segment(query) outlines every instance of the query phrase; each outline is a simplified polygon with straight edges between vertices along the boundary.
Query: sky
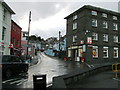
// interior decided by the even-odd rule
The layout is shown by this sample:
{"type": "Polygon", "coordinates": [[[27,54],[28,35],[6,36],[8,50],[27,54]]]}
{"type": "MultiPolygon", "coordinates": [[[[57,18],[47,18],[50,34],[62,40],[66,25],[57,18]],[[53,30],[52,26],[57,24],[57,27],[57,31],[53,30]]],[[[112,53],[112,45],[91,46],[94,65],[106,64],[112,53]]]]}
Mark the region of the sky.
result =
{"type": "Polygon", "coordinates": [[[61,1],[57,0],[4,0],[9,6],[16,14],[14,15],[12,15],[12,19],[22,28],[22,31],[28,31],[29,11],[30,12],[31,10],[31,16],[30,31],[30,35],[35,35],[40,36],[45,39],[46,39],[50,37],[58,37],[59,31],[61,31],[61,35],[64,36],[66,33],[66,19],[63,19],[67,16],[78,9],[85,5],[92,5],[98,7],[99,7],[110,10],[118,12],[118,3],[120,0],[59,0],[61,1]]]}

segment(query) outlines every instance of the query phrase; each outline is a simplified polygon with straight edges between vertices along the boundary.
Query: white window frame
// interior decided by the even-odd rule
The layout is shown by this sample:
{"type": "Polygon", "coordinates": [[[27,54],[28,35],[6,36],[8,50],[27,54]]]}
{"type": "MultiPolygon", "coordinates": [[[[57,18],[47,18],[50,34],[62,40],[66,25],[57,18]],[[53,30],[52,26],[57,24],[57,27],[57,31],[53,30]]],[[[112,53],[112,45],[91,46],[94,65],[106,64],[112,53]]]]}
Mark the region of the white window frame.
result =
{"type": "Polygon", "coordinates": [[[117,20],[117,16],[113,16],[113,20],[117,20]]]}
{"type": "Polygon", "coordinates": [[[113,52],[113,56],[114,58],[118,58],[118,47],[114,47],[114,52],[113,52]],[[116,54],[115,53],[116,53],[116,54]],[[115,55],[116,55],[116,56],[115,55]]]}
{"type": "Polygon", "coordinates": [[[97,16],[97,11],[91,11],[91,14],[97,16]]]}
{"type": "Polygon", "coordinates": [[[103,28],[107,28],[106,29],[108,28],[108,24],[107,21],[103,21],[103,28]]]}
{"type": "Polygon", "coordinates": [[[77,15],[73,15],[73,20],[76,20],[77,19],[77,15]]]}
{"type": "Polygon", "coordinates": [[[103,58],[108,58],[109,57],[108,54],[108,47],[103,47],[103,54],[103,58]],[[105,56],[104,54],[105,52],[106,54],[105,56]]]}
{"type": "Polygon", "coordinates": [[[108,43],[108,34],[103,34],[103,41],[107,41],[108,43]]]}
{"type": "Polygon", "coordinates": [[[92,40],[98,40],[98,34],[97,33],[93,33],[92,36],[92,40]]]}
{"type": "Polygon", "coordinates": [[[93,46],[93,47],[92,54],[93,58],[98,58],[98,46],[93,46]],[[96,53],[96,56],[93,54],[96,53]],[[95,51],[94,53],[93,51],[94,49],[95,51]]]}
{"type": "Polygon", "coordinates": [[[76,42],[77,40],[77,35],[73,36],[73,42],[76,42]]]}
{"type": "Polygon", "coordinates": [[[75,23],[77,22],[73,23],[73,30],[77,29],[77,23],[75,23]]]}
{"type": "Polygon", "coordinates": [[[103,17],[107,18],[107,14],[106,13],[102,13],[102,17],[103,17]]]}
{"type": "Polygon", "coordinates": [[[113,30],[118,30],[118,24],[117,23],[113,23],[113,30]]]}
{"type": "Polygon", "coordinates": [[[113,36],[113,40],[114,42],[118,42],[119,40],[118,41],[118,36],[113,36]]]}
{"type": "Polygon", "coordinates": [[[93,27],[97,27],[97,20],[96,19],[92,19],[92,25],[93,27]]]}

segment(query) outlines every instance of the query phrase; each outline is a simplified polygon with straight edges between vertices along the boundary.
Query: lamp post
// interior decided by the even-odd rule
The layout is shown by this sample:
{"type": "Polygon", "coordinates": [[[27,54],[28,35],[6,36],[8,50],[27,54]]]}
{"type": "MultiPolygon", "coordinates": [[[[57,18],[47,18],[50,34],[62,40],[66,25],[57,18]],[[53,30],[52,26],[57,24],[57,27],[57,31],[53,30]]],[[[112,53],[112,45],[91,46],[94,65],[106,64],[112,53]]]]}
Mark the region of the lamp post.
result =
{"type": "Polygon", "coordinates": [[[28,31],[28,36],[27,40],[28,38],[27,43],[27,56],[28,54],[29,42],[29,36],[30,28],[31,16],[31,10],[29,13],[29,18],[28,31]]]}

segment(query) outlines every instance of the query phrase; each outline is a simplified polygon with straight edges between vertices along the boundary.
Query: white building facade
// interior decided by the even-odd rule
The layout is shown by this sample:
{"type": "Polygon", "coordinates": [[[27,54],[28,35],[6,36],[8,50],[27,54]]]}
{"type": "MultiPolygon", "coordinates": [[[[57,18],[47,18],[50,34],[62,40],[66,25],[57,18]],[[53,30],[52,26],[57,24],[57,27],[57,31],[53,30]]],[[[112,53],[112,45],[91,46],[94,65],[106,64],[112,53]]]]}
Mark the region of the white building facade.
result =
{"type": "Polygon", "coordinates": [[[11,15],[14,14],[15,14],[13,10],[4,2],[0,1],[0,54],[6,55],[10,55],[10,48],[9,48],[11,36],[11,15]]]}
{"type": "Polygon", "coordinates": [[[118,11],[120,14],[120,0],[118,3],[118,11]]]}

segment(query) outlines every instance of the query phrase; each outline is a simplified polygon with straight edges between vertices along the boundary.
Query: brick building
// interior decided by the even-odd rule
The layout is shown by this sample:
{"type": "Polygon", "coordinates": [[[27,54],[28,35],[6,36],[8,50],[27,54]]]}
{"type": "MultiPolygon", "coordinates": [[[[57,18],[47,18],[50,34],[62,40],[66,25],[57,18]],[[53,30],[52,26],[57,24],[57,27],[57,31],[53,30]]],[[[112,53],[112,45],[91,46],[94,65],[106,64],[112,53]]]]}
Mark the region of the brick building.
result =
{"type": "Polygon", "coordinates": [[[69,59],[77,61],[85,60],[85,62],[108,62],[113,61],[117,62],[120,57],[120,52],[119,54],[120,46],[119,48],[120,36],[120,13],[97,7],[95,7],[90,5],[86,5],[72,13],[66,17],[64,18],[67,20],[66,39],[67,55],[69,59]]]}
{"type": "Polygon", "coordinates": [[[11,21],[11,48],[10,46],[11,50],[11,55],[20,55],[21,53],[21,34],[22,28],[17,24],[15,24],[17,23],[12,20],[11,21]]]}

